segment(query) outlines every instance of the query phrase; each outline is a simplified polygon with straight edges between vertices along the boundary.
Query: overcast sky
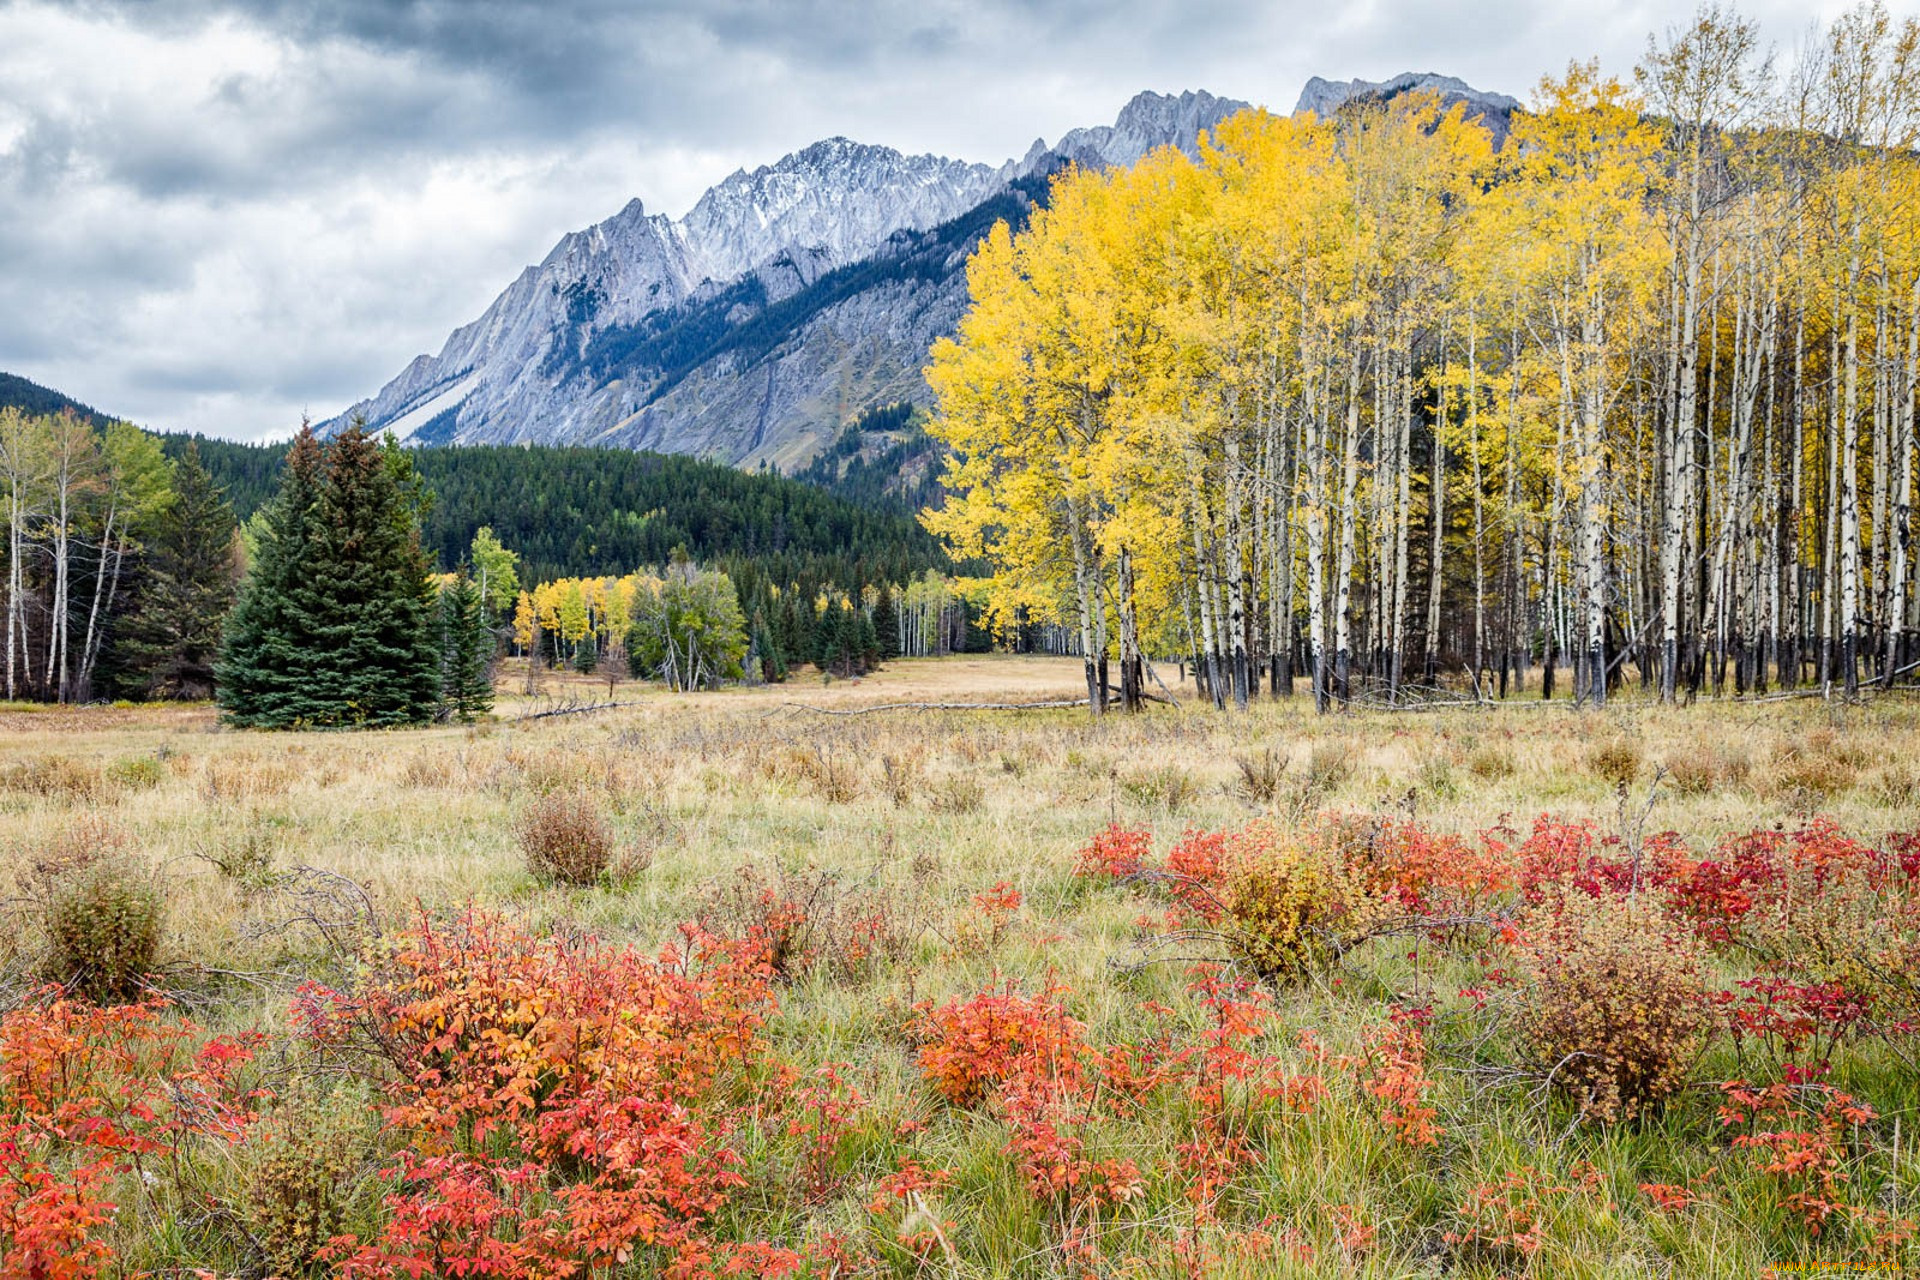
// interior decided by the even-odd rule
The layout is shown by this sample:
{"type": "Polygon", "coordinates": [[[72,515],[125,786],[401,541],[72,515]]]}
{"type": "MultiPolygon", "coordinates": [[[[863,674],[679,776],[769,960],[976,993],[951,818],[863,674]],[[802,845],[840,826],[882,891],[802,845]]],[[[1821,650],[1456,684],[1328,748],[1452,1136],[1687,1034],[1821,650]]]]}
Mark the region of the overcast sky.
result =
{"type": "MultiPolygon", "coordinates": [[[[1290,111],[1307,76],[1382,78],[1406,70],[1438,71],[1523,98],[1542,75],[1588,55],[1627,78],[1648,34],[1690,14],[1691,6],[1526,0],[944,0],[185,0],[0,0],[0,366],[144,424],[248,439],[287,434],[305,411],[322,418],[367,395],[468,320],[564,233],[608,217],[635,195],[652,211],[681,215],[711,183],[830,135],[995,163],[1076,126],[1106,123],[1135,91],[1197,88],[1290,111]]],[[[1840,4],[1753,0],[1741,6],[1784,51],[1840,4]]]]}

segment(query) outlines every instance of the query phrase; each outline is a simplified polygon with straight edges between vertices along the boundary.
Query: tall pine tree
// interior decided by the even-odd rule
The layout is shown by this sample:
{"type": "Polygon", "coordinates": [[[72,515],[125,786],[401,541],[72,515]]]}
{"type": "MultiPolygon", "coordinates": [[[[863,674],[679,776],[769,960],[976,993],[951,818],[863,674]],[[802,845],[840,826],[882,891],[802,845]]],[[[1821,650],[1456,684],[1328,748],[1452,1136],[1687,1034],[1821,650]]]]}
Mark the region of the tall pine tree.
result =
{"type": "Polygon", "coordinates": [[[494,651],[494,641],[481,592],[472,577],[463,569],[440,593],[440,630],[442,645],[442,714],[466,724],[491,711],[493,703],[491,668],[494,651]]]}
{"type": "Polygon", "coordinates": [[[877,640],[877,660],[885,660],[899,657],[901,652],[899,636],[899,616],[890,586],[882,585],[872,612],[871,621],[877,640]]]}
{"type": "Polygon", "coordinates": [[[278,492],[259,523],[255,554],[226,627],[221,659],[216,666],[216,699],[229,722],[245,727],[287,727],[311,719],[320,706],[314,696],[308,666],[318,645],[309,587],[316,570],[315,506],[321,481],[322,450],[309,425],[303,424],[283,467],[278,492]]]}
{"type": "Polygon", "coordinates": [[[372,439],[356,421],[329,444],[316,503],[315,597],[320,651],[313,655],[313,683],[326,705],[311,719],[317,725],[374,727],[425,722],[435,716],[440,692],[436,602],[419,536],[419,517],[428,499],[405,454],[372,439]]]}

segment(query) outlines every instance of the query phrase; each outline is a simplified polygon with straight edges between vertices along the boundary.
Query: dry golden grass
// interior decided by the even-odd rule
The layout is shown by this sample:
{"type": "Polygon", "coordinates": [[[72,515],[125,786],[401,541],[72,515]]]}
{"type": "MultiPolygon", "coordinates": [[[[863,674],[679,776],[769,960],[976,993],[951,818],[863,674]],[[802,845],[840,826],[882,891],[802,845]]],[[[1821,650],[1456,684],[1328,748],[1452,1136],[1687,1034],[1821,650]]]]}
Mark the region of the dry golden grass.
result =
{"type": "MultiPolygon", "coordinates": [[[[399,732],[271,735],[224,730],[208,708],[0,711],[0,900],[20,899],[23,878],[80,815],[102,815],[162,880],[168,913],[160,957],[174,983],[222,1022],[273,1026],[284,1016],[286,979],[324,962],[308,900],[290,896],[279,874],[307,866],[355,881],[390,927],[417,903],[433,911],[472,901],[506,906],[541,927],[582,928],[651,948],[750,874],[768,882],[819,875],[908,897],[927,929],[867,986],[807,979],[786,993],[776,1035],[807,1047],[802,1057],[861,1061],[870,1093],[907,1097],[915,1087],[898,1042],[899,1011],[915,1001],[978,991],[997,974],[1050,975],[1076,993],[1076,1014],[1096,1029],[1135,1017],[1141,999],[1178,998],[1179,972],[1118,980],[1108,964],[1128,951],[1139,906],[1121,894],[1090,894],[1068,874],[1074,852],[1111,820],[1152,829],[1161,850],[1185,829],[1237,827],[1263,811],[1291,819],[1325,810],[1412,813],[1430,828],[1467,833],[1549,812],[1614,828],[1657,787],[1648,824],[1703,843],[1819,809],[1866,838],[1919,825],[1920,704],[1895,698],[1845,710],[1811,700],[1669,709],[1620,702],[1600,714],[1527,700],[1485,709],[1315,716],[1306,696],[1219,715],[1178,685],[1179,706],[1094,722],[1083,709],[1016,712],[891,710],[831,716],[891,702],[1021,702],[1073,697],[1085,687],[1074,660],[994,657],[898,661],[871,678],[689,695],[623,685],[616,709],[522,720],[535,711],[603,698],[605,685],[548,675],[540,698],[521,697],[509,672],[495,723],[399,732]],[[573,887],[529,873],[513,824],[542,795],[590,796],[615,846],[651,855],[591,886],[573,887]],[[971,897],[1003,880],[1025,898],[1019,918],[983,946],[971,897]]],[[[1728,1222],[1729,1240],[1696,1249],[1596,1219],[1565,1247],[1566,1274],[1629,1277],[1659,1257],[1682,1257],[1680,1274],[1753,1274],[1757,1256],[1728,1222]]],[[[1329,1165],[1303,1126],[1298,1149],[1275,1149],[1265,1175],[1274,1192],[1306,1202],[1363,1204],[1380,1195],[1363,1152],[1329,1165]]],[[[1478,1114],[1463,1104],[1451,1117],[1462,1159],[1537,1161],[1516,1112],[1478,1114]]],[[[1353,1039],[1363,1015],[1321,992],[1283,995],[1281,1015],[1353,1039]]],[[[33,931],[0,920],[0,970],[27,961],[33,931]]],[[[994,1143],[955,1158],[1004,1165],[994,1143]]],[[[1382,1200],[1369,1209],[1385,1221],[1401,1210],[1382,1200]]]]}
{"type": "Polygon", "coordinates": [[[1213,713],[1180,686],[1181,706],[1095,722],[1083,711],[885,711],[851,717],[820,714],[898,702],[1037,701],[1074,696],[1084,685],[1073,660],[986,657],[899,661],[870,678],[688,695],[625,685],[618,709],[532,720],[516,718],[605,688],[548,675],[541,699],[518,697],[507,679],[496,724],[402,732],[267,735],[223,730],[210,709],[91,709],[9,714],[0,742],[0,801],[9,871],[82,808],[110,813],[152,863],[168,868],[174,954],[222,966],[241,958],[221,953],[262,910],[202,856],[243,827],[271,832],[276,866],[317,866],[367,885],[384,912],[507,897],[625,934],[658,934],[698,888],[757,858],[863,869],[930,849],[973,881],[1026,880],[1059,866],[1092,830],[1117,817],[1171,837],[1185,827],[1236,824],[1257,811],[1412,810],[1438,829],[1468,831],[1541,811],[1611,823],[1619,813],[1618,783],[1632,770],[1636,803],[1662,764],[1652,822],[1698,839],[1789,819],[1814,808],[1868,834],[1914,823],[1912,760],[1920,759],[1920,706],[1899,699],[1842,711],[1813,700],[1671,709],[1617,704],[1602,715],[1524,701],[1483,710],[1314,716],[1307,698],[1257,704],[1247,716],[1213,713]],[[527,796],[560,788],[590,787],[606,798],[619,839],[664,822],[674,829],[642,885],[623,895],[538,889],[527,878],[510,823],[527,796]],[[1267,774],[1253,799],[1241,762],[1254,760],[1267,774]]]}

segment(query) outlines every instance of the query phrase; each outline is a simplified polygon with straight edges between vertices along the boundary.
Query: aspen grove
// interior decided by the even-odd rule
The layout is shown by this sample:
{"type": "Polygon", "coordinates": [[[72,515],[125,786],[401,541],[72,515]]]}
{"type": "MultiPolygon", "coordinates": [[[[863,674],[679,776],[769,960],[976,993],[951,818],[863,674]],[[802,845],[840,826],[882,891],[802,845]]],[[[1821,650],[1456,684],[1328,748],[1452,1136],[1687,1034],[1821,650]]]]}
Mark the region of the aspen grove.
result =
{"type": "Polygon", "coordinates": [[[1002,625],[1057,621],[1075,637],[1096,714],[1107,704],[1107,654],[1117,655],[1123,705],[1145,698],[1143,655],[1190,657],[1217,706],[1286,693],[1304,676],[1321,710],[1360,699],[1400,703],[1445,681],[1482,698],[1554,690],[1566,667],[1574,699],[1596,705],[1633,678],[1667,701],[1813,685],[1850,696],[1920,668],[1913,540],[1916,380],[1920,373],[1920,24],[1858,6],[1781,68],[1742,17],[1712,6],[1650,46],[1630,85],[1581,63],[1542,84],[1506,134],[1420,93],[1358,103],[1328,118],[1243,112],[1203,138],[1197,160],[1163,149],[1123,172],[1065,171],[1023,232],[997,226],[968,264],[972,305],[955,338],[935,345],[928,374],[940,407],[932,430],[950,446],[947,505],[923,518],[961,553],[990,560],[989,612],[1002,625]]]}

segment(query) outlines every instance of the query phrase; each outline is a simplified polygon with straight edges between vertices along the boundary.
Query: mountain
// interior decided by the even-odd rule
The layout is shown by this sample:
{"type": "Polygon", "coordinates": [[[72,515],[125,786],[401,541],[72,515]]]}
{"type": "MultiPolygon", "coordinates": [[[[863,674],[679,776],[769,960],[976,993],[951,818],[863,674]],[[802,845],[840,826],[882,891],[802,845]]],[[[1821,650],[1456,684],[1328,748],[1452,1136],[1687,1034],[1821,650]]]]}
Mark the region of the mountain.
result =
{"type": "Polygon", "coordinates": [[[996,168],[833,138],[715,185],[680,219],[648,213],[637,199],[610,219],[564,237],[540,263],[525,270],[476,321],[455,331],[437,355],[418,357],[379,393],[320,426],[327,433],[361,413],[371,426],[420,444],[539,443],[596,444],[697,455],[744,466],[798,467],[833,440],[850,418],[873,406],[930,399],[920,372],[933,339],[952,330],[965,306],[964,262],[979,238],[1000,218],[1022,223],[1052,173],[1066,164],[1125,166],[1161,144],[1193,149],[1199,133],[1246,104],[1191,91],[1180,95],[1140,94],[1107,126],[1079,129],[996,168]]]}
{"type": "MultiPolygon", "coordinates": [[[[1248,104],[1202,92],[1146,93],[1129,100],[1112,124],[1076,129],[996,168],[833,138],[720,182],[679,219],[647,213],[637,199],[607,221],[564,237],[540,263],[525,270],[476,321],[453,332],[438,355],[421,355],[378,393],[319,427],[324,434],[363,414],[369,426],[424,445],[528,443],[608,446],[696,456],[744,467],[796,471],[842,440],[842,427],[876,407],[931,403],[921,371],[933,340],[953,331],[967,304],[964,263],[981,237],[1001,218],[1019,227],[1063,166],[1128,166],[1156,147],[1172,145],[1194,155],[1200,134],[1248,104]]],[[[1406,75],[1384,83],[1310,81],[1301,107],[1330,111],[1355,98],[1431,88],[1465,101],[1503,130],[1514,101],[1437,75],[1406,75]]]]}

